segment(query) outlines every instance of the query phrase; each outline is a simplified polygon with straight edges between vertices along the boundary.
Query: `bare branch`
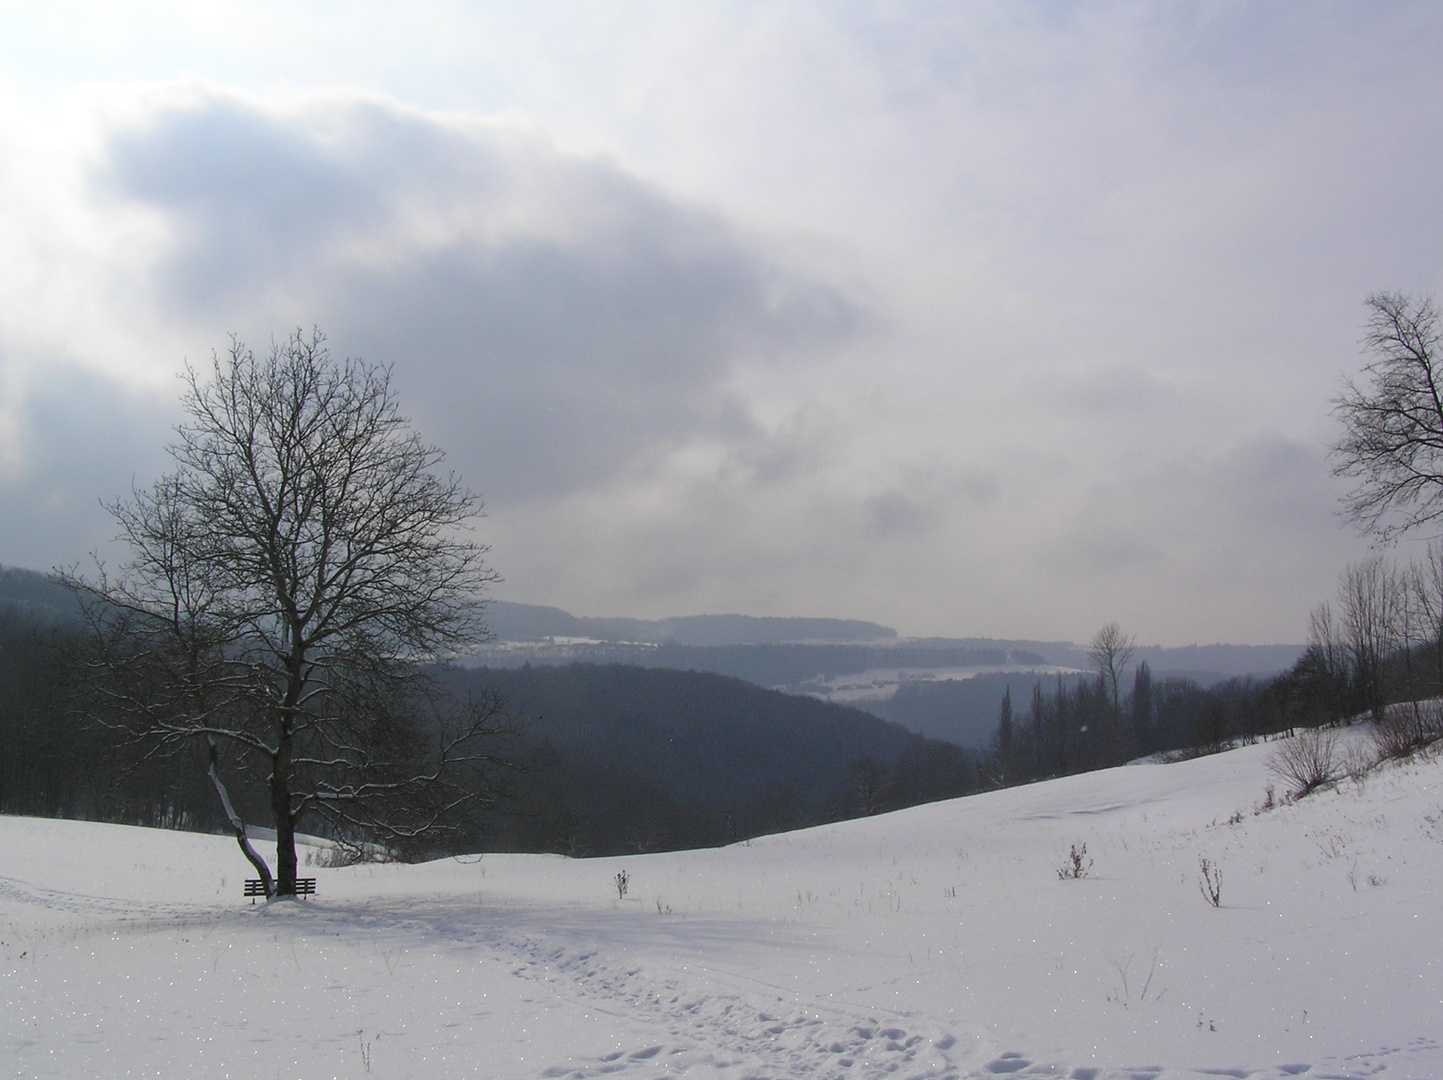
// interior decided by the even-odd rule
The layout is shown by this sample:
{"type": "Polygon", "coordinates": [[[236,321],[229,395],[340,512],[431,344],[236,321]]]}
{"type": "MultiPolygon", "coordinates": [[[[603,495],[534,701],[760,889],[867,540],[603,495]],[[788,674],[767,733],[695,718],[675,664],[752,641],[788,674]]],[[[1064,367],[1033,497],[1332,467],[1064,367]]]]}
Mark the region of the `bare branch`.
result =
{"type": "Polygon", "coordinates": [[[1439,316],[1432,299],[1414,299],[1402,294],[1378,293],[1366,299],[1370,314],[1362,345],[1373,359],[1363,367],[1366,387],[1345,377],[1342,392],[1334,401],[1334,414],[1343,426],[1343,434],[1331,448],[1334,475],[1355,479],[1359,483],[1344,499],[1344,513],[1361,528],[1386,542],[1443,518],[1443,385],[1443,373],[1438,370],[1440,339],[1439,316]]]}

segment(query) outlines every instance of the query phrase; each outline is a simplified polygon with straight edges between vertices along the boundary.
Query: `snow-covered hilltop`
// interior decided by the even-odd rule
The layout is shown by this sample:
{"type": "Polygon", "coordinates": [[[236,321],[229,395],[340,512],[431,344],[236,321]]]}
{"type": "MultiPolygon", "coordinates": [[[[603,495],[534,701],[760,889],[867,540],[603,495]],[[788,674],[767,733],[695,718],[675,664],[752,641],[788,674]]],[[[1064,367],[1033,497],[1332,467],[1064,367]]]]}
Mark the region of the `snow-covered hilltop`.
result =
{"type": "Polygon", "coordinates": [[[305,867],[320,883],[314,900],[252,905],[240,896],[248,867],[228,839],[67,821],[0,817],[0,1058],[13,1076],[750,1077],[1202,1077],[1443,1077],[1443,963],[1436,918],[1443,881],[1443,768],[1438,759],[1385,766],[1366,778],[1264,811],[1271,743],[1177,764],[1133,765],[710,850],[594,860],[491,854],[415,866],[305,867]],[[1201,860],[1221,870],[1219,907],[1206,899],[1201,860]],[[1080,878],[1063,878],[1072,848],[1087,845],[1080,878]]]}

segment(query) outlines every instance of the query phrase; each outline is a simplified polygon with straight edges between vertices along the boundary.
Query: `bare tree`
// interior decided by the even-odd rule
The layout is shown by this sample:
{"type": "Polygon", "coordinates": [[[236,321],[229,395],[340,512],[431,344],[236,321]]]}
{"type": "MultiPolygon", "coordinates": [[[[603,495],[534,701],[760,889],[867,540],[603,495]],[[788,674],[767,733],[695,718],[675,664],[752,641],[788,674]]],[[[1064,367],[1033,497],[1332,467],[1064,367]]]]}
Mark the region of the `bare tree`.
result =
{"type": "Polygon", "coordinates": [[[1092,661],[1112,708],[1115,717],[1120,716],[1120,700],[1119,685],[1122,674],[1131,662],[1135,651],[1135,638],[1124,634],[1117,622],[1109,622],[1097,632],[1087,648],[1087,654],[1092,661]]]}
{"type": "Polygon", "coordinates": [[[1266,763],[1269,772],[1293,786],[1290,795],[1300,798],[1338,779],[1342,773],[1337,736],[1334,732],[1317,729],[1308,729],[1282,743],[1266,763]]]}
{"type": "Polygon", "coordinates": [[[425,667],[480,639],[482,588],[495,577],[466,531],[481,505],[454,475],[438,474],[442,453],[422,442],[400,414],[387,367],[330,357],[320,332],[296,333],[261,360],[236,339],[225,357],[213,356],[207,379],[187,365],[183,405],[189,417],[170,451],[176,467],[155,484],[110,507],[132,554],[117,576],[70,580],[86,594],[99,649],[93,666],[102,714],[154,754],[199,741],[207,744],[210,773],[238,839],[271,891],[270,879],[220,778],[222,760],[264,790],[277,838],[275,894],[295,894],[297,870],[295,831],[302,817],[324,822],[339,836],[401,840],[433,830],[480,790],[461,771],[494,762],[486,736],[498,727],[495,702],[453,702],[441,693],[425,667]]]}
{"type": "Polygon", "coordinates": [[[1370,315],[1362,344],[1373,359],[1363,369],[1369,380],[1365,388],[1348,379],[1334,405],[1345,432],[1332,449],[1335,475],[1353,478],[1359,482],[1343,503],[1349,518],[1384,541],[1443,518],[1443,372],[1437,367],[1441,342],[1438,312],[1432,300],[1391,293],[1375,293],[1366,300],[1370,315]]]}
{"type": "Polygon", "coordinates": [[[1335,722],[1342,719],[1345,711],[1350,670],[1348,650],[1330,604],[1324,601],[1309,614],[1309,641],[1305,657],[1308,662],[1303,670],[1311,674],[1316,694],[1322,699],[1317,703],[1328,719],[1335,722]]]}
{"type": "Polygon", "coordinates": [[[1343,641],[1330,604],[1326,600],[1311,611],[1309,618],[1309,646],[1316,648],[1328,675],[1341,678],[1346,674],[1346,646],[1343,641]]]}
{"type": "Polygon", "coordinates": [[[1415,656],[1417,646],[1427,641],[1428,615],[1422,602],[1427,590],[1422,585],[1423,571],[1415,562],[1405,567],[1394,568],[1391,575],[1392,581],[1390,612],[1391,620],[1388,637],[1394,651],[1393,660],[1401,659],[1405,699],[1415,714],[1418,709],[1418,700],[1422,695],[1415,656]]]}
{"type": "Polygon", "coordinates": [[[1433,684],[1435,688],[1443,687],[1443,544],[1433,542],[1428,545],[1421,563],[1414,566],[1411,575],[1415,606],[1427,641],[1433,651],[1433,684]]]}
{"type": "Polygon", "coordinates": [[[1385,703],[1385,662],[1396,646],[1397,608],[1400,592],[1395,571],[1382,557],[1376,556],[1346,568],[1339,583],[1343,630],[1350,658],[1354,681],[1362,700],[1376,717],[1380,717],[1385,703]]]}
{"type": "Polygon", "coordinates": [[[996,733],[998,778],[1001,783],[1006,784],[1012,773],[1013,754],[1015,732],[1010,694],[1010,685],[1004,687],[1004,695],[999,707],[999,720],[996,733]]]}

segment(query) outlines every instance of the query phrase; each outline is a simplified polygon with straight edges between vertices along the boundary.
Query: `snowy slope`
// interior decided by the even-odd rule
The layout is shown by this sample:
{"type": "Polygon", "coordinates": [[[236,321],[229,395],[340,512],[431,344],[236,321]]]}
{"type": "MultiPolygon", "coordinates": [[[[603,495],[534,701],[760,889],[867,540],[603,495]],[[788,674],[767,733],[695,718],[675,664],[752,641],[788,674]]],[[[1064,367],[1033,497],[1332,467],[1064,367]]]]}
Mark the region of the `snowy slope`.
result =
{"type": "Polygon", "coordinates": [[[1260,814],[1270,745],[1183,763],[1135,765],[707,851],[588,861],[493,854],[423,865],[319,869],[317,899],[252,905],[239,896],[248,869],[231,840],[72,822],[0,817],[0,1073],[17,1076],[304,1077],[999,1077],[1443,1077],[1443,765],[1410,763],[1260,814]],[[1222,867],[1221,908],[1206,903],[1199,889],[1199,858],[1222,867]],[[1084,879],[1059,879],[1071,845],[1085,843],[1093,866],[1084,879]],[[624,900],[613,882],[621,870],[630,878],[624,900]]]}

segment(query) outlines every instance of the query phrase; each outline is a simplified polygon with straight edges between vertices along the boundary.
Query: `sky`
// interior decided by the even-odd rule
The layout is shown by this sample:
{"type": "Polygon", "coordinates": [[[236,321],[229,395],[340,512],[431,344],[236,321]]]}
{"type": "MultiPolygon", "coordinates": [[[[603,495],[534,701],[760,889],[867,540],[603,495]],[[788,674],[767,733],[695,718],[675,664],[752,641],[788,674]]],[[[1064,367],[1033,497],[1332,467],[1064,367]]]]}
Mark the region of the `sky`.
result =
{"type": "Polygon", "coordinates": [[[180,412],[178,371],[239,339],[260,351],[298,327],[321,327],[334,353],[391,365],[405,414],[487,504],[475,531],[500,579],[495,596],[590,615],[649,617],[720,613],[868,618],[912,634],[1082,640],[1110,620],[1149,644],[1301,642],[1309,612],[1370,545],[1338,513],[1345,483],[1329,475],[1339,380],[1360,369],[1365,297],[1378,290],[1443,293],[1443,82],[1436,75],[1443,5],[1416,3],[479,3],[410,3],[62,3],[5,7],[0,19],[0,562],[40,570],[122,558],[105,505],[160,475],[180,412]]]}

